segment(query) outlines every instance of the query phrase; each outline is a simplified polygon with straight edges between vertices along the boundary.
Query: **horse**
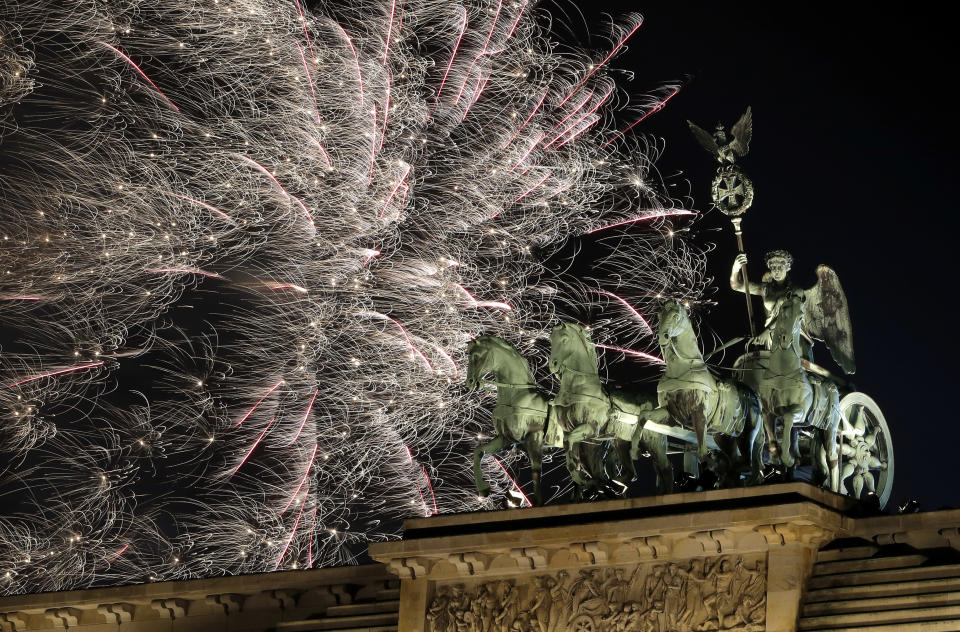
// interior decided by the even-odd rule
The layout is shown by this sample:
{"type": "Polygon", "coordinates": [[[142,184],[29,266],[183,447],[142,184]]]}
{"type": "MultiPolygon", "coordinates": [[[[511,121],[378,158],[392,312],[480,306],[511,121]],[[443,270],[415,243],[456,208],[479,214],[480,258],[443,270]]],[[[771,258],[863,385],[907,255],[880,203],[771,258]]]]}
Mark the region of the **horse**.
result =
{"type": "Polygon", "coordinates": [[[804,297],[794,292],[781,299],[777,316],[769,326],[770,349],[768,354],[758,355],[755,379],[765,412],[764,418],[771,454],[778,456],[782,464],[790,470],[795,464],[795,453],[789,446],[793,445],[794,430],[802,426],[811,426],[817,430],[817,439],[826,452],[826,472],[823,465],[817,458],[815,466],[820,479],[828,482],[830,489],[836,492],[839,488],[838,449],[836,438],[840,422],[839,393],[837,386],[831,381],[822,379],[805,371],[801,362],[805,357],[802,335],[804,297]],[[783,424],[781,439],[777,441],[774,426],[779,419],[783,424]]]}
{"type": "Polygon", "coordinates": [[[740,381],[719,378],[707,367],[685,307],[675,300],[667,300],[661,305],[657,334],[666,368],[658,383],[659,404],[672,421],[688,428],[692,426],[696,437],[698,459],[703,461],[707,455],[706,433],[711,432],[732,467],[745,462],[752,472],[747,484],[759,483],[762,478],[762,409],[761,400],[756,391],[740,381]],[[741,459],[735,458],[738,447],[741,459]]]}
{"type": "Polygon", "coordinates": [[[575,323],[560,323],[550,332],[551,351],[548,368],[560,378],[560,387],[552,403],[553,419],[563,431],[567,468],[575,485],[575,496],[583,496],[585,490],[599,488],[609,481],[625,490],[627,481],[637,478],[634,463],[642,451],[653,456],[659,493],[670,493],[673,488],[672,466],[666,456],[667,440],[665,436],[644,429],[644,423],[656,406],[652,397],[622,389],[607,390],[599,380],[597,352],[585,328],[575,323]],[[607,475],[606,468],[614,454],[622,469],[621,476],[612,478],[607,475]],[[605,441],[613,441],[613,451],[606,448],[588,450],[585,458],[581,456],[581,449],[585,443],[595,448],[605,441]]]}
{"type": "MultiPolygon", "coordinates": [[[[550,406],[550,400],[538,390],[528,363],[514,347],[499,337],[482,334],[468,344],[467,351],[469,360],[466,382],[469,389],[479,389],[483,377],[488,373],[494,376],[497,389],[497,403],[493,412],[493,419],[496,435],[491,441],[476,448],[474,452],[474,475],[479,495],[484,498],[490,493],[491,487],[483,478],[480,464],[484,455],[501,451],[506,447],[518,443],[522,444],[531,466],[535,505],[542,505],[542,496],[540,480],[545,432],[547,428],[550,406]]],[[[561,447],[562,440],[554,438],[547,444],[561,447]]]]}

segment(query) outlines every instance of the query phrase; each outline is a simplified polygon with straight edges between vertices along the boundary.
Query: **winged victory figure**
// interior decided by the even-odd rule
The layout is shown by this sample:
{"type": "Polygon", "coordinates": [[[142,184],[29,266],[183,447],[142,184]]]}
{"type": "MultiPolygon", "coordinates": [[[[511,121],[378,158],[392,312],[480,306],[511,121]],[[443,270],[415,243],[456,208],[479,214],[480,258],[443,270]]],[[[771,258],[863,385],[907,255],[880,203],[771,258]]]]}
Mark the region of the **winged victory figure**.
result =
{"type": "MultiPolygon", "coordinates": [[[[765,260],[768,269],[760,283],[750,282],[749,293],[763,298],[766,314],[765,331],[758,336],[757,342],[769,348],[769,332],[778,315],[781,301],[790,294],[801,294],[804,299],[804,311],[803,332],[810,347],[815,339],[825,342],[835,362],[848,374],[855,373],[855,361],[852,338],[852,329],[847,299],[835,271],[826,265],[820,265],[817,269],[818,281],[813,287],[806,289],[796,287],[787,276],[792,264],[792,256],[782,249],[766,253],[765,260]]],[[[730,280],[732,289],[742,292],[747,291],[739,272],[747,262],[746,254],[739,254],[734,262],[730,280]]],[[[809,358],[809,345],[805,354],[809,358]]]]}

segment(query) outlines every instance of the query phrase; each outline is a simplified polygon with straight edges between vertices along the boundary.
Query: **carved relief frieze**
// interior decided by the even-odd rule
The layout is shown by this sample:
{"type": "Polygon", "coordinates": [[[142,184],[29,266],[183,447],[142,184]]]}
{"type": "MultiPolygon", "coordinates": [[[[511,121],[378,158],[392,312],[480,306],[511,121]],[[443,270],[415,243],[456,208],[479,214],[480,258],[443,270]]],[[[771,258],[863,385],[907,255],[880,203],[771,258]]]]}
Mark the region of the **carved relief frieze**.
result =
{"type": "Polygon", "coordinates": [[[459,583],[438,585],[426,611],[427,631],[432,632],[701,632],[719,630],[758,632],[764,629],[766,610],[766,567],[762,557],[746,560],[741,556],[726,555],[671,562],[565,571],[536,575],[528,579],[505,579],[469,585],[459,583]]]}

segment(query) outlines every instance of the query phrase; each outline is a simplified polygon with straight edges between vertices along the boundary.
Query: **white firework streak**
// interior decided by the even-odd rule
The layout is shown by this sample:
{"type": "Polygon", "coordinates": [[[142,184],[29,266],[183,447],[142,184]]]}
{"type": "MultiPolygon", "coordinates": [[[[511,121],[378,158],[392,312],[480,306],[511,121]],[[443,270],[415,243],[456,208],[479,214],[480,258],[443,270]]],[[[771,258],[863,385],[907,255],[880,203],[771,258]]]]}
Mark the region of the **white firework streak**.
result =
{"type": "Polygon", "coordinates": [[[369,542],[397,537],[402,517],[485,508],[514,486],[507,469],[523,466],[515,453],[483,462],[495,500],[477,500],[469,462],[476,443],[491,435],[491,394],[465,392],[465,343],[482,332],[502,336],[519,347],[543,378],[548,333],[558,313],[590,320],[610,356],[655,376],[657,348],[648,327],[661,294],[697,302],[704,288],[703,256],[678,234],[694,219],[666,194],[653,163],[659,148],[624,128],[654,112],[677,91],[670,85],[628,100],[608,70],[628,36],[639,37],[640,16],[626,15],[596,51],[554,41],[545,10],[523,0],[364,0],[307,5],[296,0],[19,0],[0,8],[0,496],[0,593],[12,593],[342,564],[361,558],[369,542]],[[565,244],[594,231],[611,244],[590,279],[546,264],[565,244]]]}

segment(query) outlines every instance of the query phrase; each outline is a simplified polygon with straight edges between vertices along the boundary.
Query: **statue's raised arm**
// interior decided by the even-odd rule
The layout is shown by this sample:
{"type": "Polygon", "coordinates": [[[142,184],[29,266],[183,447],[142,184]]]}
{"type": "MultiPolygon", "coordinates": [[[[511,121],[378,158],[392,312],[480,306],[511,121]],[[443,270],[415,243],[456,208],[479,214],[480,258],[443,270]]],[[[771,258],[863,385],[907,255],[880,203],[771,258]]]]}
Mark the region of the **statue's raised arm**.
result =
{"type": "Polygon", "coordinates": [[[763,283],[748,282],[744,282],[743,277],[740,270],[747,265],[747,257],[745,253],[739,253],[734,261],[730,277],[730,287],[735,291],[747,293],[747,285],[749,285],[749,293],[756,296],[763,296],[763,283]]]}
{"type": "Polygon", "coordinates": [[[825,342],[835,362],[848,374],[855,373],[855,361],[852,337],[852,329],[847,299],[835,271],[826,265],[820,265],[817,269],[818,282],[813,286],[805,291],[805,304],[804,331],[811,337],[825,342]]]}

